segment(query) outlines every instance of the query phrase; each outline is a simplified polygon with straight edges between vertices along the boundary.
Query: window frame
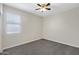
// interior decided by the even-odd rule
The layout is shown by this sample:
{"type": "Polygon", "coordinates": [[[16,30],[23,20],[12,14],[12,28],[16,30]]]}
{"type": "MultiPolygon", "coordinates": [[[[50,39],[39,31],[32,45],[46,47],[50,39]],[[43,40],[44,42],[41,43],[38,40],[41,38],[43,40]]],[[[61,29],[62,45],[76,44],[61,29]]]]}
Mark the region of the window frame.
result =
{"type": "MultiPolygon", "coordinates": [[[[6,34],[16,34],[21,33],[21,16],[18,14],[17,14],[10,12],[6,12],[6,28],[6,34]],[[19,20],[18,24],[16,21],[14,22],[16,23],[8,22],[9,20],[7,22],[7,20],[9,17],[9,15],[7,15],[8,14],[12,14],[10,16],[12,15],[13,17],[13,15],[20,18],[18,18],[19,20]],[[16,31],[13,31],[13,30],[7,27],[9,26],[7,25],[11,25],[9,24],[14,25],[18,28],[16,31]],[[8,31],[8,29],[10,29],[12,31],[8,31]],[[19,27],[16,26],[18,25],[19,27]]],[[[17,19],[16,17],[15,19],[17,19]]]]}

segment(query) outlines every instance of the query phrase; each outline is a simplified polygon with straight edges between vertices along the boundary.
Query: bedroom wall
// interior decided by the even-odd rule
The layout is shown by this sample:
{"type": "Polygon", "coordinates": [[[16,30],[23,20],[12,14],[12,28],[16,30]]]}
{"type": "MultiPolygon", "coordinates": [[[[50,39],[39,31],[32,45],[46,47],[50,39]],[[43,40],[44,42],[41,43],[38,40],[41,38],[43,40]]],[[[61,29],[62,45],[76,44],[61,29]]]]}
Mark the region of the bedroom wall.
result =
{"type": "Polygon", "coordinates": [[[72,46],[77,47],[79,48],[79,6],[78,8],[74,8],[70,10],[57,14],[49,16],[43,19],[43,38],[53,41],[54,41],[65,44],[72,46]]]}
{"type": "Polygon", "coordinates": [[[4,27],[3,25],[4,28],[2,29],[7,29],[5,28],[6,24],[5,20],[6,20],[5,16],[6,12],[11,12],[17,14],[21,16],[22,26],[21,24],[22,29],[21,27],[21,33],[17,34],[6,34],[6,31],[5,33],[6,30],[2,31],[4,32],[3,36],[4,34],[3,39],[3,49],[9,48],[12,47],[23,44],[33,41],[41,39],[42,25],[42,18],[40,17],[27,12],[22,11],[12,7],[8,6],[5,6],[4,4],[4,27]]]}
{"type": "Polygon", "coordinates": [[[2,10],[2,4],[0,4],[0,54],[2,51],[2,14],[1,16],[2,10]]]}

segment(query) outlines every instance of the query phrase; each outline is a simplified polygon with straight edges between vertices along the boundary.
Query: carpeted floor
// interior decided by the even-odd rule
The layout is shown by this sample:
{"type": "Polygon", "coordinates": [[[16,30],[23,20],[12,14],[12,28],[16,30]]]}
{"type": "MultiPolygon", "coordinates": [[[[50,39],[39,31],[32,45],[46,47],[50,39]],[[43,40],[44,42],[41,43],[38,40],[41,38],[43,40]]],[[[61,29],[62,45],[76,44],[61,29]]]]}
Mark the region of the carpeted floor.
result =
{"type": "Polygon", "coordinates": [[[79,48],[77,48],[66,45],[55,42],[43,39],[39,40],[26,44],[15,47],[8,49],[4,50],[3,54],[1,55],[79,55],[79,48]]]}

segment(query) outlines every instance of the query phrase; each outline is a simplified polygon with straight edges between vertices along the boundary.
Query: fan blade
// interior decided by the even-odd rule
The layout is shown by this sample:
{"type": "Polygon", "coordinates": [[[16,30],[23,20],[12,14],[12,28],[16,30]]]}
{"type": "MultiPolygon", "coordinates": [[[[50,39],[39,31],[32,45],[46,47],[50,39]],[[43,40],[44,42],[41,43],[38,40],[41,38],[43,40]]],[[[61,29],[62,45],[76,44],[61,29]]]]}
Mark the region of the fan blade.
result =
{"type": "Polygon", "coordinates": [[[46,8],[47,10],[51,10],[51,8],[46,8]]]}
{"type": "Polygon", "coordinates": [[[39,5],[38,3],[37,5],[41,7],[40,3],[39,5]]]}
{"type": "Polygon", "coordinates": [[[34,10],[40,10],[40,8],[36,9],[34,10]]]}
{"type": "Polygon", "coordinates": [[[49,6],[50,4],[51,3],[47,3],[46,6],[49,6]]]}

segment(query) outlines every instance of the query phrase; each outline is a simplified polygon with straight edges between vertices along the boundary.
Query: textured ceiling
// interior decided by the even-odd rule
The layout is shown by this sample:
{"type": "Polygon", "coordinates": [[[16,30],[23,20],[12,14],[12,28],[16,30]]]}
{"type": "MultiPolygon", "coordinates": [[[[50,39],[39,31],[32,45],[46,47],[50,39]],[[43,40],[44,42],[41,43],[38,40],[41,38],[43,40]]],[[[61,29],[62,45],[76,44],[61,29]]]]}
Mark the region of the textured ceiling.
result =
{"type": "Polygon", "coordinates": [[[79,7],[79,4],[77,3],[51,3],[50,7],[51,7],[52,10],[50,11],[43,12],[35,10],[35,9],[39,7],[35,4],[37,3],[6,3],[6,5],[8,5],[22,10],[28,12],[41,16],[45,17],[46,16],[58,13],[69,10],[73,8],[79,7]]]}

